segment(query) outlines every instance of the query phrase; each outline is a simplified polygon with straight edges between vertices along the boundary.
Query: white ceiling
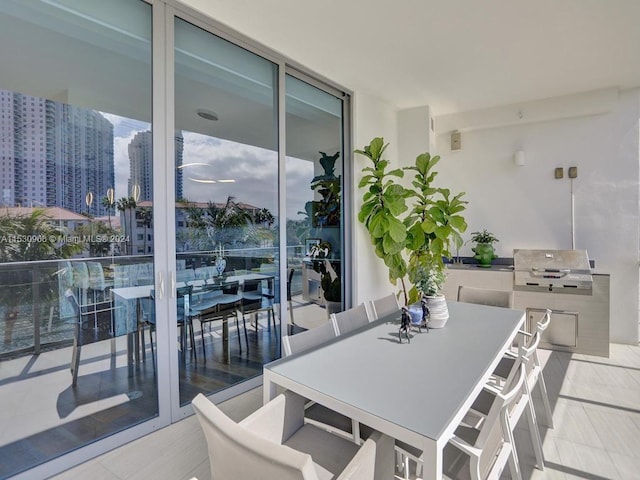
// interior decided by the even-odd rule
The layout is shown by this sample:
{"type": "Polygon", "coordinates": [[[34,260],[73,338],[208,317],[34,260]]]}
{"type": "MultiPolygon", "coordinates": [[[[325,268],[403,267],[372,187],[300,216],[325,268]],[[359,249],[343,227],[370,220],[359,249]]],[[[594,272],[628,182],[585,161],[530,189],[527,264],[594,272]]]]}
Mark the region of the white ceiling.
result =
{"type": "Polygon", "coordinates": [[[181,0],[185,4],[275,50],[347,88],[375,95],[400,108],[430,104],[435,115],[533,100],[608,87],[628,88],[640,86],[640,0],[324,0],[320,1],[288,0],[253,1],[227,0],[181,0]]]}

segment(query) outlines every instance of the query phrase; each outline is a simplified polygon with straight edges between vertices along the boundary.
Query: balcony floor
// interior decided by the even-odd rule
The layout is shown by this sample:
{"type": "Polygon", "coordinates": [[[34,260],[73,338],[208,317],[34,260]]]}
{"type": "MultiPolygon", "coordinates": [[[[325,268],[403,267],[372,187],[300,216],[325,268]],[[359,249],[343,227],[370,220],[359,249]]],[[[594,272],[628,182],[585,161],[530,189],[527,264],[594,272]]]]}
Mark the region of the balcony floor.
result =
{"type": "MultiPolygon", "coordinates": [[[[541,428],[546,464],[544,472],[534,469],[534,457],[525,419],[518,425],[516,439],[524,479],[621,479],[637,478],[640,467],[640,451],[637,447],[640,442],[640,347],[612,344],[610,358],[605,358],[541,350],[540,354],[551,399],[555,429],[541,428]]],[[[205,442],[196,418],[193,416],[101,456],[55,477],[56,480],[78,480],[88,478],[98,480],[143,479],[149,478],[179,480],[195,476],[200,480],[209,480],[210,476],[205,442]]],[[[239,420],[261,405],[261,389],[254,390],[221,404],[222,409],[235,420],[239,420]]],[[[543,410],[539,408],[540,422],[544,420],[543,410]]]]}

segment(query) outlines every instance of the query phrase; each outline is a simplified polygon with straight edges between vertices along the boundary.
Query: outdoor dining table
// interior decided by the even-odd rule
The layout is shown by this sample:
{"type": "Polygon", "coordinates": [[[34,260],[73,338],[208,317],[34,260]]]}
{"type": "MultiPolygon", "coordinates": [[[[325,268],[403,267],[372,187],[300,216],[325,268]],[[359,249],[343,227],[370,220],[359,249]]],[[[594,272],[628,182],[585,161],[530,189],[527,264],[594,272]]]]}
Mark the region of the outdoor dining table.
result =
{"type": "Polygon", "coordinates": [[[347,335],[300,354],[280,359],[265,365],[263,399],[265,403],[276,396],[278,386],[288,389],[399,440],[423,450],[424,480],[441,479],[443,471],[443,449],[505,352],[514,340],[525,319],[524,311],[449,301],[448,305],[450,317],[444,328],[412,332],[410,344],[405,338],[401,344],[398,338],[400,312],[380,319],[347,335]]]}
{"type": "MultiPolygon", "coordinates": [[[[118,336],[127,334],[128,338],[128,365],[134,363],[139,363],[139,348],[133,346],[139,344],[138,333],[138,323],[141,316],[140,300],[144,298],[150,298],[155,285],[146,285],[119,287],[111,289],[115,308],[114,325],[115,330],[114,335],[118,336]]],[[[254,280],[265,280],[273,278],[273,274],[251,273],[212,278],[208,280],[194,280],[187,282],[177,282],[176,287],[179,288],[191,285],[196,296],[206,283],[211,284],[220,284],[237,281],[241,287],[245,281],[254,280]]],[[[218,300],[222,303],[242,299],[237,295],[221,295],[218,300]]],[[[223,339],[226,345],[228,341],[228,327],[226,319],[223,323],[223,339]]],[[[182,345],[186,345],[186,329],[182,329],[182,345]]]]}

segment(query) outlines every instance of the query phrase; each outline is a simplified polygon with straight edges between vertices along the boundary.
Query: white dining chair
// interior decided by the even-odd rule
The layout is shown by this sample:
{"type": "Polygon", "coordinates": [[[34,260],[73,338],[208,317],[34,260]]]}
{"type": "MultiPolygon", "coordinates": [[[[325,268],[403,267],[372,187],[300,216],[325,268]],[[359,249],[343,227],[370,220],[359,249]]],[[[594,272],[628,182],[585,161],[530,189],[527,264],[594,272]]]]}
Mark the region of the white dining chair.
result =
{"type": "MultiPolygon", "coordinates": [[[[514,357],[510,351],[505,358],[511,361],[501,360],[502,365],[497,368],[492,377],[491,382],[496,389],[504,389],[510,387],[523,365],[525,370],[525,383],[522,393],[514,402],[508,411],[511,424],[515,426],[519,421],[523,414],[527,415],[530,434],[538,469],[544,470],[544,458],[542,444],[531,394],[531,376],[536,369],[534,359],[540,340],[540,332],[536,331],[531,337],[527,345],[520,346],[518,352],[514,357]],[[510,370],[506,372],[505,368],[510,366],[510,370]]],[[[471,411],[486,414],[492,399],[490,394],[485,393],[480,394],[472,406],[471,411]]]]}
{"type": "Polygon", "coordinates": [[[284,356],[289,356],[309,349],[321,344],[334,340],[338,334],[334,323],[331,319],[320,325],[305,331],[297,333],[293,335],[286,335],[282,337],[282,346],[284,356]]]}
{"type": "MultiPolygon", "coordinates": [[[[508,412],[515,401],[521,396],[525,383],[525,370],[522,364],[511,384],[506,388],[501,390],[490,384],[484,386],[484,392],[488,392],[493,400],[486,415],[476,428],[465,423],[459,425],[443,451],[443,472],[447,478],[455,479],[462,478],[469,478],[476,480],[498,479],[508,463],[512,479],[522,480],[513,434],[515,426],[512,422],[508,412]]],[[[417,462],[416,477],[420,477],[422,468],[422,452],[415,447],[396,441],[396,447],[403,455],[404,478],[409,479],[409,458],[417,462]]]]}
{"type": "Polygon", "coordinates": [[[316,480],[334,478],[341,480],[377,480],[393,478],[393,439],[375,431],[361,446],[304,422],[304,399],[295,393],[288,391],[279,395],[239,423],[233,421],[203,395],[199,394],[191,401],[207,442],[212,479],[262,479],[285,480],[316,480]]]}
{"type": "Polygon", "coordinates": [[[513,308],[513,291],[506,291],[481,288],[460,285],[458,288],[457,300],[460,302],[507,308],[513,308]]]}
{"type": "Polygon", "coordinates": [[[400,306],[397,299],[396,295],[392,293],[384,297],[369,302],[370,317],[372,321],[400,311],[400,306]]]}
{"type": "MultiPolygon", "coordinates": [[[[366,435],[371,429],[348,417],[340,414],[324,406],[313,402],[307,402],[305,413],[306,421],[333,433],[352,439],[356,443],[360,442],[362,435],[366,435]]],[[[282,341],[283,354],[285,357],[303,352],[320,345],[335,340],[338,334],[337,326],[331,318],[329,321],[306,331],[291,335],[283,336],[282,341]]]]}
{"type": "MultiPolygon", "coordinates": [[[[542,338],[542,333],[547,329],[550,324],[552,310],[547,309],[544,315],[536,324],[536,330],[533,334],[521,331],[520,334],[528,338],[530,343],[534,341],[536,332],[538,335],[535,349],[531,355],[531,360],[527,365],[527,379],[528,387],[531,393],[537,386],[541,397],[545,413],[547,427],[554,428],[553,423],[553,416],[546,384],[544,379],[543,370],[537,351],[537,347],[542,338]]],[[[506,378],[513,369],[516,361],[516,358],[512,352],[508,352],[500,362],[494,373],[496,378],[506,378]]]]}
{"type": "Polygon", "coordinates": [[[334,324],[338,335],[342,335],[362,327],[368,325],[370,321],[369,315],[364,304],[360,304],[360,305],[341,312],[333,313],[331,314],[330,319],[334,324]]]}

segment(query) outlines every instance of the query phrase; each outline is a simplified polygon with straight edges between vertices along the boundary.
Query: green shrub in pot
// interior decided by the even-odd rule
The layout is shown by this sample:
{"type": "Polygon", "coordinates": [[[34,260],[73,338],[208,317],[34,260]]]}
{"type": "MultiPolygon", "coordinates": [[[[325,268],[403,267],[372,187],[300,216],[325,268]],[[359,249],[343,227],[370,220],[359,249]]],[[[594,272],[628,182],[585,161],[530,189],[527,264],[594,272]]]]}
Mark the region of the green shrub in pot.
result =
{"type": "Polygon", "coordinates": [[[499,241],[494,234],[485,229],[480,232],[472,232],[472,236],[470,241],[476,243],[476,247],[472,248],[472,250],[475,254],[474,259],[478,261],[479,266],[487,268],[491,266],[492,261],[497,257],[493,244],[499,241]]]}

